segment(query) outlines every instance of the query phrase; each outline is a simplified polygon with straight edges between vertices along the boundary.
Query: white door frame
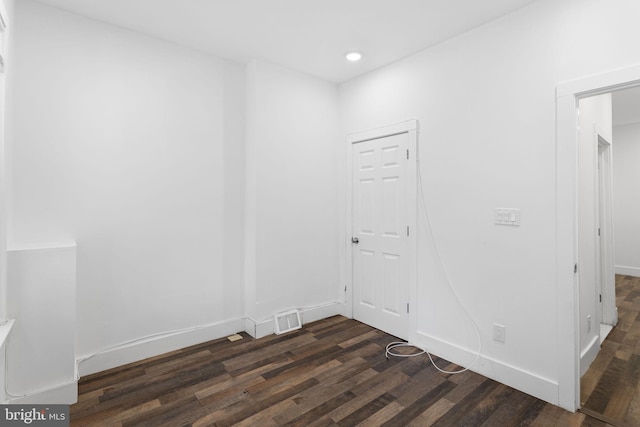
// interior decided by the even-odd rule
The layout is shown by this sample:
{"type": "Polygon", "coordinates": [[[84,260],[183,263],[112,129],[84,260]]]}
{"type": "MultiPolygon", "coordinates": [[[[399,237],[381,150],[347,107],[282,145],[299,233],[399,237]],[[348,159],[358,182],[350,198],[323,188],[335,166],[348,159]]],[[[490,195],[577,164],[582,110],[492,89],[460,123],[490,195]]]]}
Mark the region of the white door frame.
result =
{"type": "Polygon", "coordinates": [[[409,318],[409,330],[406,334],[409,341],[413,341],[416,329],[417,273],[417,183],[418,149],[418,120],[409,120],[403,122],[349,134],[346,138],[347,186],[346,197],[346,237],[345,241],[346,263],[346,299],[345,310],[348,317],[353,318],[353,260],[351,239],[353,235],[352,224],[353,210],[352,206],[353,192],[353,145],[356,143],[403,133],[407,133],[410,159],[407,170],[408,184],[407,192],[408,214],[407,221],[411,231],[409,237],[410,241],[408,245],[411,249],[407,259],[410,266],[409,301],[410,305],[409,318]]]}
{"type": "MultiPolygon", "coordinates": [[[[5,321],[8,317],[7,300],[7,253],[6,249],[7,227],[7,215],[6,211],[7,199],[7,192],[4,165],[3,163],[0,167],[1,178],[0,176],[0,321],[5,321]]],[[[7,45],[7,35],[6,31],[7,25],[7,14],[4,7],[4,3],[0,3],[0,85],[3,85],[0,89],[0,151],[0,159],[4,159],[6,150],[5,133],[7,117],[6,108],[6,94],[5,71],[8,66],[6,63],[8,46],[7,45]]]]}
{"type": "Polygon", "coordinates": [[[599,311],[600,323],[608,325],[615,326],[618,320],[615,297],[615,280],[613,222],[612,177],[612,163],[611,142],[604,138],[596,127],[595,134],[595,142],[597,149],[597,167],[598,173],[597,180],[598,202],[597,211],[598,225],[600,229],[600,238],[597,246],[598,256],[596,263],[598,272],[599,290],[601,297],[601,306],[599,311]]]}
{"type": "Polygon", "coordinates": [[[627,68],[611,71],[560,84],[556,88],[556,231],[556,272],[558,372],[558,405],[573,412],[580,408],[580,361],[579,296],[578,277],[574,269],[578,259],[577,201],[578,129],[578,103],[581,98],[615,91],[640,85],[640,65],[627,68]]]}

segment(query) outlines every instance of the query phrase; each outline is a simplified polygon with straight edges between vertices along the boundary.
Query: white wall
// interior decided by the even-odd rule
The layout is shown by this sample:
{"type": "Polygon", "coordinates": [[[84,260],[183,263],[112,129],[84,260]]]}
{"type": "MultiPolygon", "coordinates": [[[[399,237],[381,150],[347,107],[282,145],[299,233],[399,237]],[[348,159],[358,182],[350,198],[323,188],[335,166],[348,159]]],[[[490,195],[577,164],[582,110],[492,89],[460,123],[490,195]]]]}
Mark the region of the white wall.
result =
{"type": "Polygon", "coordinates": [[[76,313],[76,246],[9,251],[8,258],[8,295],[10,303],[9,316],[16,321],[7,346],[7,390],[13,403],[36,403],[65,404],[77,401],[77,382],[75,369],[76,313]],[[45,397],[40,393],[49,392],[45,397]]]}
{"type": "MultiPolygon", "coordinates": [[[[243,313],[242,260],[243,247],[244,119],[244,67],[148,37],[83,18],[27,0],[17,2],[15,74],[11,150],[11,188],[9,214],[9,245],[12,249],[71,241],[77,242],[77,305],[78,309],[77,350],[80,357],[153,334],[211,324],[219,325],[216,335],[239,330],[243,313]]],[[[89,369],[97,370],[148,355],[144,353],[116,357],[89,369]]],[[[173,342],[171,346],[183,346],[189,342],[173,342]]],[[[168,348],[156,348],[151,352],[162,352],[168,348]]]]}
{"type": "Polygon", "coordinates": [[[596,246],[599,240],[597,231],[600,226],[597,210],[598,204],[596,197],[598,190],[597,172],[598,152],[598,141],[597,134],[612,144],[612,98],[610,93],[581,99],[579,103],[578,190],[578,226],[579,244],[578,251],[579,283],[581,373],[585,372],[595,357],[599,348],[600,305],[598,296],[600,291],[597,265],[600,261],[596,246]]]}
{"type": "MultiPolygon", "coordinates": [[[[0,0],[0,10],[7,26],[2,36],[2,53],[5,63],[5,72],[0,77],[0,322],[7,319],[7,287],[6,220],[6,206],[7,202],[6,191],[6,183],[5,142],[8,135],[6,131],[7,109],[9,102],[9,95],[6,89],[10,84],[12,75],[12,64],[14,9],[14,0],[0,0]]],[[[8,324],[0,325],[0,402],[5,402],[7,398],[5,390],[5,358],[7,331],[12,327],[8,324]]]]}
{"type": "MultiPolygon", "coordinates": [[[[342,308],[332,302],[342,299],[339,280],[338,233],[338,187],[342,176],[337,173],[336,158],[344,153],[338,149],[338,119],[337,86],[307,75],[261,61],[252,61],[247,68],[247,99],[248,107],[246,204],[247,208],[246,257],[246,312],[255,322],[250,322],[246,331],[260,336],[272,332],[272,322],[269,317],[284,310],[329,304],[328,311],[314,316],[324,316],[338,312],[342,308]]],[[[315,314],[309,313],[303,321],[311,321],[315,314]]]]}
{"type": "MultiPolygon", "coordinates": [[[[640,13],[640,3],[630,0],[618,1],[615,8],[604,0],[542,0],[475,30],[340,86],[343,133],[352,132],[413,118],[420,120],[420,160],[427,206],[443,260],[457,290],[479,327],[483,343],[483,356],[475,370],[551,402],[558,403],[558,383],[562,367],[557,363],[560,341],[557,334],[557,325],[573,321],[573,313],[557,314],[556,268],[571,268],[556,265],[556,141],[556,86],[562,82],[640,62],[640,53],[633,46],[640,33],[634,18],[640,13]],[[492,224],[494,207],[521,208],[521,227],[502,227],[492,224]],[[492,341],[493,323],[506,325],[506,344],[492,341]]],[[[469,364],[477,347],[472,332],[438,269],[431,244],[423,229],[420,236],[417,332],[423,343],[452,360],[469,364]]]]}
{"type": "Polygon", "coordinates": [[[615,259],[616,273],[640,277],[640,196],[640,144],[640,123],[623,126],[615,126],[614,131],[615,149],[613,155],[614,180],[613,185],[615,248],[615,259]]]}
{"type": "Polygon", "coordinates": [[[245,313],[252,319],[246,330],[263,335],[272,331],[271,315],[290,308],[302,308],[305,322],[341,312],[343,293],[339,275],[338,200],[339,179],[335,159],[344,155],[338,146],[338,86],[282,67],[256,61],[245,67],[24,0],[18,7],[17,76],[12,125],[9,245],[13,249],[77,241],[77,356],[81,359],[80,374],[85,374],[242,329],[245,313]],[[189,329],[176,338],[172,331],[189,329]]]}
{"type": "Polygon", "coordinates": [[[6,194],[6,182],[5,141],[7,137],[6,122],[8,116],[7,107],[9,104],[9,95],[7,88],[10,86],[12,74],[13,62],[12,52],[13,48],[14,0],[2,0],[0,3],[0,12],[3,18],[6,28],[0,34],[0,49],[4,62],[4,72],[0,74],[0,320],[6,320],[7,309],[6,302],[6,218],[7,213],[6,208],[7,199],[6,194]]]}

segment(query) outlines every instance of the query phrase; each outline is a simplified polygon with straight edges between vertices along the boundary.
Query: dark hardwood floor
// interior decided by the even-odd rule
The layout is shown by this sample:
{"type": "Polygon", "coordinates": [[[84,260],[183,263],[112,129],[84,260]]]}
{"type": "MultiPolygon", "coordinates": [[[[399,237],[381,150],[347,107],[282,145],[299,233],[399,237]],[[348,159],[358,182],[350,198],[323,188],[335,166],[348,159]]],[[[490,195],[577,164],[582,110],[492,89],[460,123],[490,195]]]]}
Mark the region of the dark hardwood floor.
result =
{"type": "MultiPolygon", "coordinates": [[[[278,336],[273,335],[255,341],[246,335],[235,343],[223,338],[82,378],[79,385],[79,402],[71,407],[71,426],[125,426],[326,426],[508,426],[605,426],[609,425],[582,414],[568,412],[472,372],[453,375],[439,373],[424,355],[411,358],[385,358],[384,347],[395,338],[355,321],[338,316],[307,325],[301,330],[278,336]]],[[[435,360],[444,369],[456,369],[455,365],[441,359],[435,360]]]]}
{"type": "Polygon", "coordinates": [[[619,317],[618,324],[611,332],[603,343],[599,354],[581,380],[581,398],[583,411],[595,414],[602,414],[603,418],[618,426],[640,426],[640,278],[625,276],[616,276],[616,302],[619,317]]]}

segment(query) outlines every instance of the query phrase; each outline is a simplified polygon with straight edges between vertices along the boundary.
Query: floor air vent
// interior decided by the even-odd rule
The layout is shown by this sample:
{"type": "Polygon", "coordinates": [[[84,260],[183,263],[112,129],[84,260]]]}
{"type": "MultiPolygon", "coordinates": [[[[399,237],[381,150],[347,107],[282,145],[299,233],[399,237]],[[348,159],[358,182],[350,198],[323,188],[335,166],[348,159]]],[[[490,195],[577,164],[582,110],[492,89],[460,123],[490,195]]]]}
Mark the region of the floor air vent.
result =
{"type": "Polygon", "coordinates": [[[276,314],[274,317],[275,329],[275,333],[279,335],[280,334],[284,333],[301,328],[301,323],[300,314],[298,310],[292,310],[287,312],[276,314]]]}

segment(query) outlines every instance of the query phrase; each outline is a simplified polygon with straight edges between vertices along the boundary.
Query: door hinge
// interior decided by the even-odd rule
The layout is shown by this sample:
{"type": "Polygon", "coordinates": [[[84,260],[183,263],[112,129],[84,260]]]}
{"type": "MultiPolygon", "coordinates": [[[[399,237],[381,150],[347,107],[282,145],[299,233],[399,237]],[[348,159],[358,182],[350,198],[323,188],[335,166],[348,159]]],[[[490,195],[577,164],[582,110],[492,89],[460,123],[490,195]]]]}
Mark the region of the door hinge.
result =
{"type": "Polygon", "coordinates": [[[602,303],[602,294],[599,294],[599,302],[602,303]]]}
{"type": "Polygon", "coordinates": [[[410,235],[410,230],[408,225],[406,228],[407,237],[408,236],[410,235]]]}
{"type": "Polygon", "coordinates": [[[574,273],[577,273],[578,271],[578,265],[576,262],[574,265],[574,273]]]}
{"type": "Polygon", "coordinates": [[[409,314],[409,303],[407,303],[406,306],[407,310],[407,314],[409,314]]]}
{"type": "Polygon", "coordinates": [[[602,229],[598,228],[598,236],[601,236],[601,230],[602,229]]]}
{"type": "Polygon", "coordinates": [[[409,160],[409,151],[407,148],[406,152],[407,160],[409,160]]]}

